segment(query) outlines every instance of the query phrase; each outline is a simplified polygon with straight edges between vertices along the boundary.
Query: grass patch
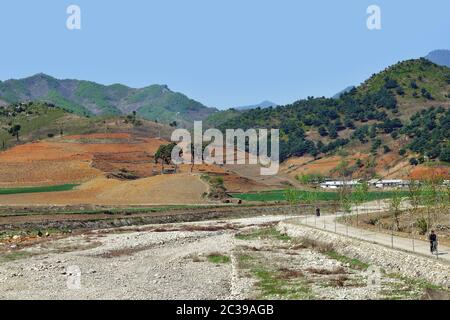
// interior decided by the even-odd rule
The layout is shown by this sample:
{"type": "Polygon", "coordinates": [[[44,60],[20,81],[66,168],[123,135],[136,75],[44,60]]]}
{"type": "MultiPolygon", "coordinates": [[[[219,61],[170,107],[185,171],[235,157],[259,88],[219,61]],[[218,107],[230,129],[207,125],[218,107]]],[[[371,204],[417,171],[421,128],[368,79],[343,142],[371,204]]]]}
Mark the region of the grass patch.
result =
{"type": "Polygon", "coordinates": [[[258,281],[257,286],[261,292],[261,298],[264,299],[275,299],[274,298],[286,300],[302,300],[313,299],[314,297],[310,288],[308,287],[303,278],[303,274],[297,272],[281,270],[277,271],[271,271],[259,266],[251,271],[258,281]]]}
{"type": "MultiPolygon", "coordinates": [[[[286,192],[283,190],[277,190],[273,191],[268,191],[256,193],[249,193],[233,194],[232,197],[246,201],[270,202],[271,201],[286,201],[286,192]]],[[[296,195],[301,203],[302,202],[312,198],[316,201],[339,201],[339,192],[313,191],[296,190],[296,195]]],[[[374,191],[368,193],[366,201],[372,201],[392,198],[395,193],[387,191],[374,191]]],[[[409,196],[407,191],[401,193],[401,197],[405,197],[409,196]]]]}
{"type": "Polygon", "coordinates": [[[349,264],[350,267],[357,270],[363,270],[363,271],[368,269],[369,265],[357,259],[350,258],[346,256],[340,254],[333,250],[329,251],[323,252],[324,254],[333,259],[341,262],[345,264],[349,264]]]}
{"type": "Polygon", "coordinates": [[[63,185],[48,186],[32,187],[10,188],[0,188],[0,195],[26,194],[29,193],[38,193],[55,192],[68,191],[72,190],[76,187],[80,185],[76,184],[65,184],[63,185]]]}
{"type": "Polygon", "coordinates": [[[269,228],[264,228],[253,230],[248,232],[240,233],[236,234],[235,237],[240,240],[251,240],[270,239],[274,239],[282,241],[290,241],[291,239],[292,238],[287,235],[283,234],[280,232],[274,227],[267,227],[269,228]]]}
{"type": "Polygon", "coordinates": [[[405,285],[412,287],[414,287],[425,290],[427,289],[436,290],[448,291],[441,286],[435,285],[428,282],[422,279],[418,278],[412,278],[401,275],[402,274],[390,273],[392,274],[387,274],[388,277],[394,279],[402,281],[405,285]]]}
{"type": "Polygon", "coordinates": [[[226,264],[231,262],[231,261],[230,257],[221,254],[215,253],[214,253],[207,256],[209,262],[216,264],[226,264]]]}
{"type": "MultiPolygon", "coordinates": [[[[156,213],[174,210],[206,209],[222,208],[224,206],[219,206],[185,205],[169,205],[165,206],[146,207],[132,208],[119,208],[103,209],[73,210],[69,210],[49,212],[44,212],[40,211],[34,212],[23,212],[1,213],[0,216],[21,216],[40,215],[47,214],[70,215],[84,214],[83,215],[93,214],[91,215],[100,214],[114,215],[119,214],[133,214],[156,213]]],[[[239,207],[251,207],[251,205],[245,205],[239,207]]]]}

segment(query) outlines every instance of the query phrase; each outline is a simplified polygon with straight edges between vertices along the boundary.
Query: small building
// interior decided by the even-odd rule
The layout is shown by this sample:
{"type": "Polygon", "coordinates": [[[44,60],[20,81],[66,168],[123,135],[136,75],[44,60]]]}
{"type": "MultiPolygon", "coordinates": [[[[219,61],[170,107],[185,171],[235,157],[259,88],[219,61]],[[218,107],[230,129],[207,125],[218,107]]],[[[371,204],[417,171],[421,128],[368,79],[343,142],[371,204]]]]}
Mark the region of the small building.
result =
{"type": "Polygon", "coordinates": [[[374,179],[369,181],[369,185],[373,186],[380,189],[385,188],[404,188],[409,186],[410,182],[406,180],[398,179],[382,180],[384,179],[378,180],[374,179]]]}
{"type": "Polygon", "coordinates": [[[324,189],[338,189],[346,187],[348,187],[352,188],[358,185],[360,181],[356,180],[347,180],[349,181],[343,180],[329,180],[331,181],[326,181],[320,184],[320,187],[324,189]]]}

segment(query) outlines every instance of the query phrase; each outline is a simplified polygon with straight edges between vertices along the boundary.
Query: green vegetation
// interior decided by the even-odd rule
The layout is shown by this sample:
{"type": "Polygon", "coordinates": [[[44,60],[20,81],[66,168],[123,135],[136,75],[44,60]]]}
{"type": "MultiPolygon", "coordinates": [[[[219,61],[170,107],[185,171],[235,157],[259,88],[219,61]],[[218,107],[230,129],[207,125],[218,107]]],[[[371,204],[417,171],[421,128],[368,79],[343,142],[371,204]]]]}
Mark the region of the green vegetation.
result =
{"type": "Polygon", "coordinates": [[[226,264],[231,262],[231,261],[230,257],[221,254],[215,253],[214,253],[207,256],[209,262],[216,264],[226,264]]]}
{"type": "MultiPolygon", "coordinates": [[[[337,99],[318,98],[310,97],[292,104],[275,108],[258,109],[222,117],[214,115],[217,120],[216,125],[223,130],[230,128],[269,128],[280,129],[281,140],[280,145],[280,155],[281,161],[293,156],[311,155],[315,157],[333,153],[350,144],[369,144],[367,149],[376,155],[382,146],[385,153],[389,153],[393,148],[385,144],[400,137],[400,135],[413,135],[412,131],[422,133],[423,138],[419,138],[419,148],[414,142],[410,147],[412,151],[427,154],[432,159],[439,159],[446,162],[450,156],[450,151],[447,144],[449,131],[448,116],[437,119],[433,123],[429,121],[418,121],[417,118],[407,119],[411,114],[425,107],[421,104],[432,101],[438,104],[442,102],[448,103],[450,98],[450,69],[436,65],[424,59],[401,62],[375,75],[360,86],[343,94],[337,99]],[[315,134],[312,140],[311,134],[315,134]],[[423,146],[428,144],[430,148],[423,146]]],[[[405,149],[402,155],[406,155],[405,149]]]]}
{"type": "MultiPolygon", "coordinates": [[[[439,159],[443,162],[450,163],[450,145],[449,141],[450,137],[450,109],[438,108],[432,107],[428,109],[425,109],[411,117],[410,123],[401,130],[401,132],[413,140],[406,146],[412,151],[419,154],[427,156],[431,160],[439,159]]],[[[424,161],[415,160],[410,159],[417,164],[424,161]]]]}
{"type": "Polygon", "coordinates": [[[86,116],[91,116],[94,114],[88,110],[88,109],[81,105],[71,101],[63,97],[61,94],[54,90],[48,92],[47,96],[46,96],[41,100],[52,103],[62,108],[63,109],[76,114],[86,116]]]}
{"type": "Polygon", "coordinates": [[[344,264],[348,264],[351,268],[359,270],[367,270],[369,266],[369,265],[357,259],[350,258],[346,256],[340,254],[333,250],[329,251],[326,251],[322,253],[333,259],[341,262],[344,264]]]}
{"type": "MultiPolygon", "coordinates": [[[[161,206],[138,208],[98,209],[99,210],[72,210],[58,211],[52,212],[52,214],[65,215],[63,214],[72,215],[81,214],[85,215],[108,214],[106,215],[127,214],[152,213],[162,212],[171,210],[175,210],[196,209],[201,208],[208,209],[217,208],[217,206],[190,205],[170,205],[168,206],[161,206]]],[[[39,215],[44,214],[40,211],[35,213],[31,212],[2,213],[0,213],[0,216],[18,216],[39,215]]]]}
{"type": "Polygon", "coordinates": [[[326,177],[325,178],[322,174],[316,173],[312,173],[308,174],[301,174],[296,176],[296,179],[301,183],[305,185],[313,184],[316,183],[320,183],[324,182],[326,177]]]}
{"type": "Polygon", "coordinates": [[[55,192],[68,191],[73,190],[76,186],[77,188],[78,184],[64,184],[66,185],[47,186],[33,187],[11,188],[0,188],[0,195],[25,194],[28,193],[34,193],[55,192]]]}
{"type": "MultiPolygon", "coordinates": [[[[275,191],[270,191],[255,193],[251,193],[233,194],[232,196],[239,199],[247,201],[287,201],[286,196],[286,191],[282,190],[275,191]]],[[[315,199],[315,201],[340,201],[340,195],[338,192],[310,191],[296,190],[297,196],[300,202],[308,202],[304,199],[312,198],[311,197],[315,199]]],[[[373,191],[367,193],[366,201],[371,201],[384,199],[388,199],[394,196],[393,192],[387,191],[386,192],[380,191],[373,191]]],[[[405,191],[406,192],[401,192],[401,195],[406,197],[409,193],[405,191]]]]}
{"type": "Polygon", "coordinates": [[[434,285],[424,280],[417,278],[412,278],[408,277],[395,273],[391,273],[386,275],[387,278],[391,279],[391,281],[387,282],[387,288],[382,291],[382,294],[384,294],[386,299],[393,300],[417,299],[421,299],[421,298],[425,290],[430,290],[449,295],[449,290],[442,287],[434,285]]]}
{"type": "Polygon", "coordinates": [[[294,276],[286,272],[269,270],[263,267],[257,267],[251,271],[258,280],[257,287],[261,290],[261,299],[275,299],[273,298],[288,300],[302,300],[313,299],[314,297],[311,289],[300,274],[294,276]]]}
{"type": "Polygon", "coordinates": [[[36,102],[40,101],[54,104],[65,110],[82,116],[105,115],[120,115],[137,109],[138,115],[146,119],[169,123],[175,120],[188,123],[198,119],[203,119],[216,112],[216,109],[208,108],[200,103],[189,98],[182,94],[171,91],[167,86],[155,85],[140,89],[135,89],[119,84],[107,86],[88,81],[70,80],[59,80],[44,74],[39,74],[25,79],[0,82],[0,99],[12,104],[30,101],[36,102]]]}
{"type": "Polygon", "coordinates": [[[26,136],[43,128],[50,127],[67,115],[65,111],[50,104],[44,103],[27,103],[25,104],[16,104],[6,107],[0,108],[0,143],[5,143],[5,148],[7,142],[13,139],[17,141],[22,140],[22,137],[26,136]]]}

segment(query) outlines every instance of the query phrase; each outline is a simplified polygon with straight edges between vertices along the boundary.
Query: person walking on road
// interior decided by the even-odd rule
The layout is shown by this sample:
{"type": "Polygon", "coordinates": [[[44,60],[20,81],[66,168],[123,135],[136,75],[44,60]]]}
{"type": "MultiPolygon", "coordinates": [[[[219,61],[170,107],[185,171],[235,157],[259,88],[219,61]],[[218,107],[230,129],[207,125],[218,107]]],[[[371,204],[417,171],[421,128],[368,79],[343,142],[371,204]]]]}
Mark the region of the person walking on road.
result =
{"type": "Polygon", "coordinates": [[[436,252],[437,252],[437,248],[438,240],[437,236],[434,230],[432,230],[429,236],[430,246],[430,250],[432,254],[436,252]]]}

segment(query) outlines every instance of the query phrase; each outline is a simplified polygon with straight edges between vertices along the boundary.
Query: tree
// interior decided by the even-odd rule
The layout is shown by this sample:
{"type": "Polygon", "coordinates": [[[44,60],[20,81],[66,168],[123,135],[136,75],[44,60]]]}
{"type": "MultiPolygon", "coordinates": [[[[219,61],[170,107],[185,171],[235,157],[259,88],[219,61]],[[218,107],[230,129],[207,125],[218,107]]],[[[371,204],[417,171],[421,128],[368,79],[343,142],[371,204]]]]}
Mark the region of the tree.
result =
{"type": "Polygon", "coordinates": [[[356,208],[357,212],[357,226],[358,224],[359,212],[359,208],[361,204],[365,203],[367,201],[368,197],[369,188],[367,182],[364,181],[356,186],[354,191],[352,195],[352,201],[354,204],[356,208]]]}
{"type": "Polygon", "coordinates": [[[19,141],[19,134],[21,129],[21,125],[15,124],[17,125],[12,125],[9,130],[9,132],[11,135],[16,137],[17,141],[19,141]]]}
{"type": "Polygon", "coordinates": [[[329,137],[332,139],[337,139],[338,137],[339,136],[337,131],[335,127],[333,125],[331,128],[330,126],[329,133],[329,137]]]}
{"type": "Polygon", "coordinates": [[[419,161],[415,158],[411,158],[409,161],[411,165],[415,166],[419,165],[419,161]]]}
{"type": "Polygon", "coordinates": [[[401,207],[403,200],[402,196],[399,190],[395,189],[392,193],[392,196],[389,201],[389,208],[393,218],[393,220],[395,223],[396,230],[398,231],[401,229],[400,226],[400,222],[399,218],[401,214],[401,207]]]}
{"type": "Polygon", "coordinates": [[[345,222],[347,225],[347,214],[351,214],[352,204],[352,200],[351,202],[352,196],[352,190],[346,185],[345,185],[339,189],[339,201],[341,209],[344,213],[345,217],[345,222]]]}
{"type": "Polygon", "coordinates": [[[161,169],[163,172],[164,168],[164,164],[170,164],[172,160],[172,152],[174,148],[177,145],[174,143],[170,143],[172,144],[162,145],[160,146],[155,154],[155,163],[161,162],[161,169]]]}
{"type": "Polygon", "coordinates": [[[440,154],[439,158],[441,161],[450,163],[450,145],[448,145],[443,148],[440,154]]]}
{"type": "Polygon", "coordinates": [[[433,209],[436,209],[438,198],[438,192],[436,187],[437,185],[437,180],[432,178],[425,182],[423,187],[421,191],[421,200],[422,204],[426,207],[427,219],[427,231],[429,231],[434,222],[433,221],[433,209]]]}
{"type": "Polygon", "coordinates": [[[323,137],[328,136],[328,132],[326,128],[324,126],[320,126],[322,127],[319,127],[319,134],[323,137]]]}

